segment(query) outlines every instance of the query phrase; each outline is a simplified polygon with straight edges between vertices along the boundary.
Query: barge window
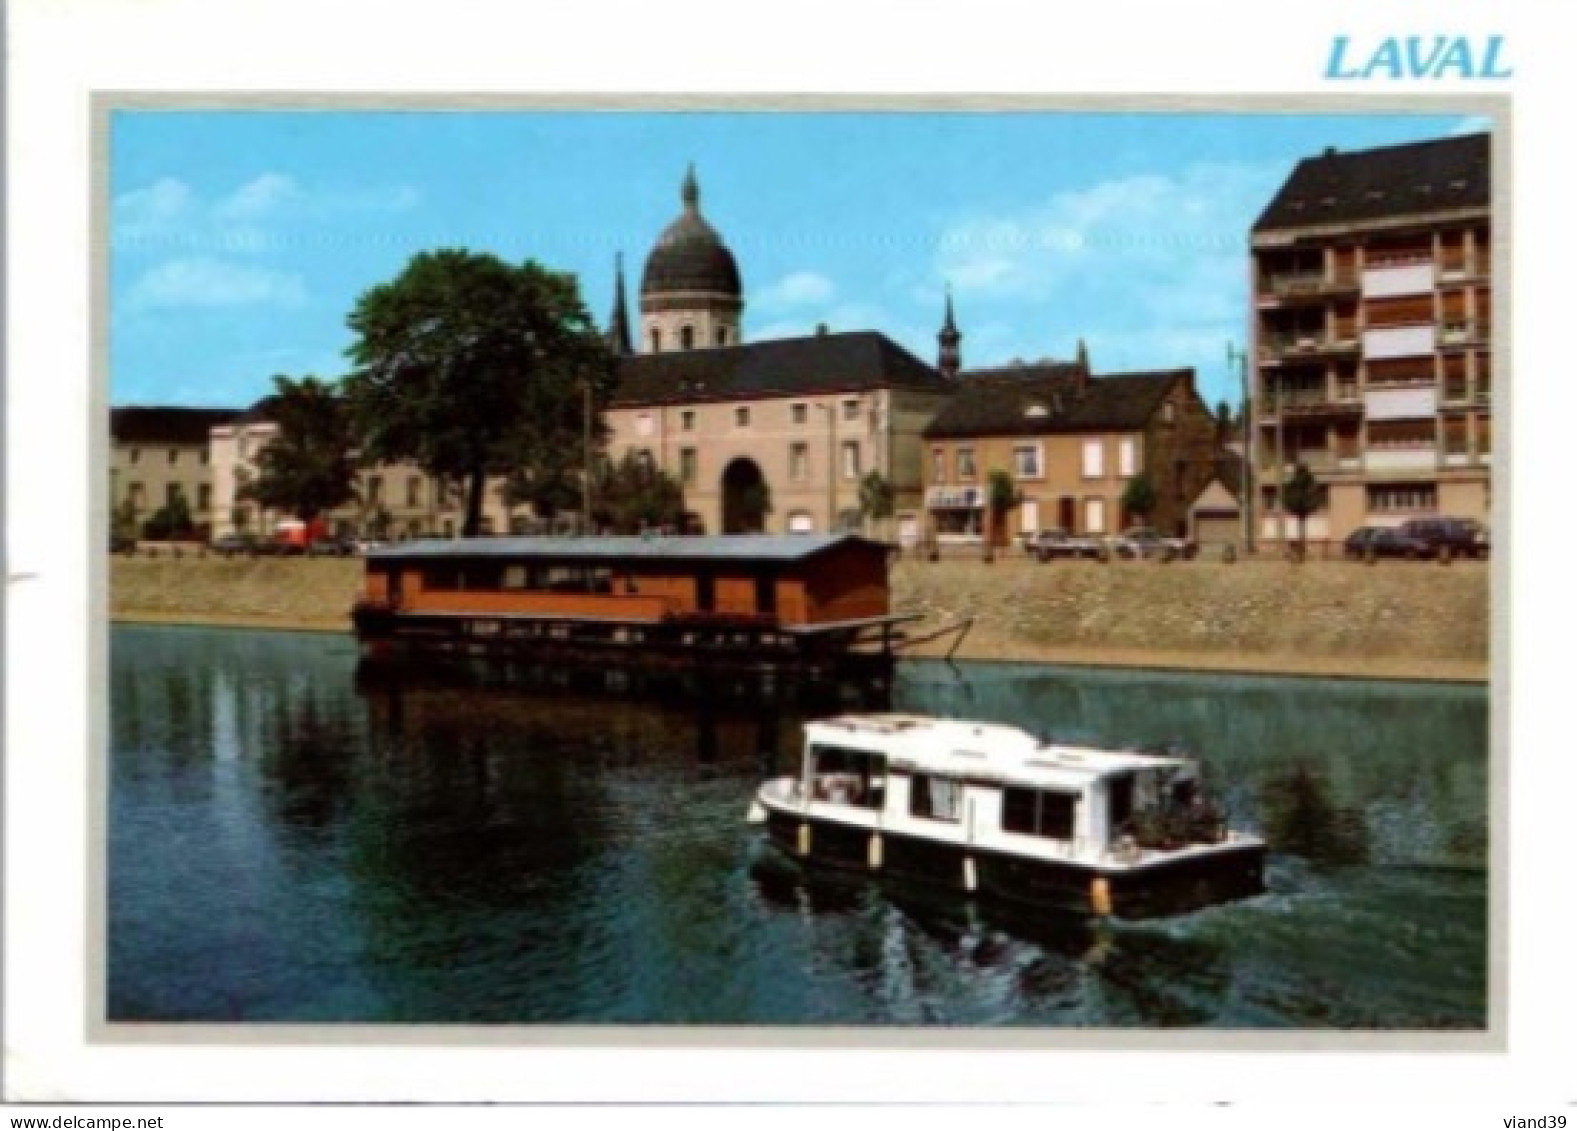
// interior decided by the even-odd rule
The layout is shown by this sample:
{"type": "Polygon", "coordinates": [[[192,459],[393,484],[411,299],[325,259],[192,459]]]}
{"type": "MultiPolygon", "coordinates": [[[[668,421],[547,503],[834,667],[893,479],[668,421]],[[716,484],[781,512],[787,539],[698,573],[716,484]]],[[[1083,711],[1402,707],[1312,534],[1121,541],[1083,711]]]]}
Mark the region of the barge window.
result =
{"type": "Polygon", "coordinates": [[[1060,840],[1073,840],[1078,797],[1074,794],[1007,786],[1003,791],[1002,826],[1005,831],[1060,840]]]}
{"type": "Polygon", "coordinates": [[[818,800],[837,802],[868,809],[881,809],[885,800],[886,760],[884,755],[816,743],[810,750],[815,795],[818,800]]]}
{"type": "Polygon", "coordinates": [[[912,778],[910,811],[912,816],[955,822],[961,820],[962,804],[962,784],[955,779],[917,774],[912,778]]]}

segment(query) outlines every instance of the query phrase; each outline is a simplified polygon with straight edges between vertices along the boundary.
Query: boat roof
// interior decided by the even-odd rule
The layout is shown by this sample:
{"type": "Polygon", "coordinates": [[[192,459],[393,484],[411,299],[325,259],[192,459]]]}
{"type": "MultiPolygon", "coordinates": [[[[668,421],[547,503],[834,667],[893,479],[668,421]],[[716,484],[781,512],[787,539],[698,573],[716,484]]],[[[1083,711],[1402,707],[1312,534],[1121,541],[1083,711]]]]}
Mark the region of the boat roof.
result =
{"type": "Polygon", "coordinates": [[[1189,757],[1045,742],[1021,728],[1003,724],[903,714],[848,714],[805,724],[809,741],[841,745],[887,754],[891,767],[972,779],[990,779],[1081,790],[1092,781],[1144,769],[1193,769],[1197,762],[1189,757]]]}
{"type": "Polygon", "coordinates": [[[499,558],[577,561],[655,560],[684,561],[688,560],[797,562],[845,545],[857,545],[885,551],[885,544],[853,534],[785,534],[775,535],[530,536],[419,539],[387,545],[368,551],[369,561],[453,558],[499,558]]]}

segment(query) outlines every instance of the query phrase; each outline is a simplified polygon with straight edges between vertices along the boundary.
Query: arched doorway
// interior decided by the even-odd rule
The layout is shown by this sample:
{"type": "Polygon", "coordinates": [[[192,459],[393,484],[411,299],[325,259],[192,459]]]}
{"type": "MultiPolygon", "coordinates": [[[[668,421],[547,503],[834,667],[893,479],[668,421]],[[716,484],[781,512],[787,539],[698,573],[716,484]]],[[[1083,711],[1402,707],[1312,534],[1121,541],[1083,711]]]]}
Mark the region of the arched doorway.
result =
{"type": "Polygon", "coordinates": [[[759,467],[753,460],[743,457],[731,461],[724,470],[722,478],[722,533],[727,534],[764,532],[766,516],[771,510],[770,490],[759,467]]]}

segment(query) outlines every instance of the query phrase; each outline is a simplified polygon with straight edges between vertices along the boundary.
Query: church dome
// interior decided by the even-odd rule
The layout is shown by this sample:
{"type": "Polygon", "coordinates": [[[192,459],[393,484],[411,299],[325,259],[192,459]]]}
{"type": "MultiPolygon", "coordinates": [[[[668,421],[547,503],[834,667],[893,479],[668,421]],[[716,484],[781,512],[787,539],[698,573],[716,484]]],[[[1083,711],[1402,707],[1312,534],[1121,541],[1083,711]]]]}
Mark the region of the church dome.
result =
{"type": "Polygon", "coordinates": [[[643,300],[669,295],[701,293],[742,300],[742,284],[736,260],[718,233],[700,214],[698,185],[692,167],[687,173],[681,192],[684,212],[661,233],[645,265],[640,292],[643,300]]]}

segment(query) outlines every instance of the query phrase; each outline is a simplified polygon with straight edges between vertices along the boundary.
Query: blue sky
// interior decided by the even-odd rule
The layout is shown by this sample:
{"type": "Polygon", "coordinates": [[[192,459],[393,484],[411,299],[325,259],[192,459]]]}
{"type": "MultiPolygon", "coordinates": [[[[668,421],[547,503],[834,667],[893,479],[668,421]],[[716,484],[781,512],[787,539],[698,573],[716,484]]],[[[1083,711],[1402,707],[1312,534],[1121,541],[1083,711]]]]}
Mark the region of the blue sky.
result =
{"type": "Polygon", "coordinates": [[[111,119],[111,403],[246,406],[268,391],[273,374],[339,376],[345,371],[346,317],[364,290],[394,277],[417,251],[458,246],[573,272],[599,325],[611,310],[613,257],[622,250],[633,312],[641,267],[659,231],[679,213],[678,189],[687,163],[696,162],[705,214],[736,252],[745,284],[747,341],[831,329],[878,329],[933,362],[945,286],[952,286],[967,367],[1072,355],[1083,337],[1097,373],[1193,366],[1206,399],[1237,398],[1225,361],[1226,341],[1242,343],[1247,315],[1247,230],[1297,160],[1328,147],[1359,149],[1485,128],[1464,115],[1341,115],[1040,112],[914,113],[419,111],[118,111],[111,119]]]}

